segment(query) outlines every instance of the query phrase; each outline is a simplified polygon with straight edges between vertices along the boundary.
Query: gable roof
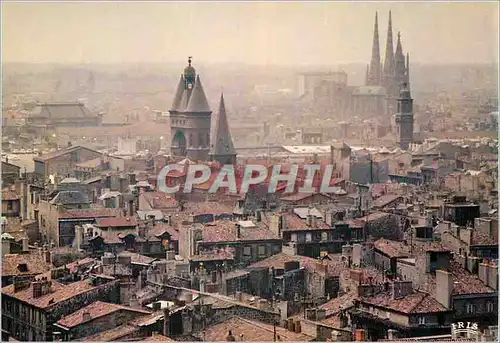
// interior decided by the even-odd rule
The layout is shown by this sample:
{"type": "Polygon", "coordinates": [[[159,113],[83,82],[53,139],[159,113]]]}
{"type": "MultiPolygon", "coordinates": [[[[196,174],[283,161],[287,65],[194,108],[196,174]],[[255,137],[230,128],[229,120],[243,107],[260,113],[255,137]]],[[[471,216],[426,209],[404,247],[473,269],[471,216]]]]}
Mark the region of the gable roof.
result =
{"type": "Polygon", "coordinates": [[[89,204],[90,202],[87,197],[86,195],[81,192],[77,191],[59,191],[55,197],[49,202],[52,204],[60,204],[64,205],[81,204],[89,204]]]}
{"type": "Polygon", "coordinates": [[[60,103],[41,103],[37,104],[37,109],[29,116],[34,117],[41,117],[57,119],[61,119],[92,118],[98,117],[98,115],[90,111],[83,103],[75,102],[62,102],[60,103]]]}
{"type": "Polygon", "coordinates": [[[81,146],[76,145],[78,146],[73,146],[50,153],[38,156],[33,157],[33,160],[36,161],[44,162],[63,155],[66,154],[79,150],[84,149],[100,154],[98,151],[81,146]]]}

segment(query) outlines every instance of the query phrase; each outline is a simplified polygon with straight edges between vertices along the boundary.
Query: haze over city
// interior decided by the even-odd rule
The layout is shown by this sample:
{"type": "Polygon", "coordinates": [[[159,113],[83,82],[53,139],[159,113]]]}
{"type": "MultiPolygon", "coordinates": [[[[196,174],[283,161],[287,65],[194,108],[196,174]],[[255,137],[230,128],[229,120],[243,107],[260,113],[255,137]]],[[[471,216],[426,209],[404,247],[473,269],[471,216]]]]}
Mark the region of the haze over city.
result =
{"type": "MultiPolygon", "coordinates": [[[[299,2],[281,3],[277,2],[201,3],[97,3],[2,3],[2,62],[73,63],[159,62],[184,62],[188,53],[205,63],[241,62],[248,64],[295,65],[326,65],[346,63],[366,63],[368,42],[372,39],[374,12],[378,11],[381,28],[385,29],[389,9],[392,9],[395,32],[401,31],[405,49],[412,52],[412,62],[429,64],[470,63],[495,63],[498,59],[498,6],[495,2],[445,3],[426,2],[408,3],[351,3],[331,2],[317,3],[299,2]]],[[[382,45],[385,40],[385,32],[381,32],[382,45]]]]}

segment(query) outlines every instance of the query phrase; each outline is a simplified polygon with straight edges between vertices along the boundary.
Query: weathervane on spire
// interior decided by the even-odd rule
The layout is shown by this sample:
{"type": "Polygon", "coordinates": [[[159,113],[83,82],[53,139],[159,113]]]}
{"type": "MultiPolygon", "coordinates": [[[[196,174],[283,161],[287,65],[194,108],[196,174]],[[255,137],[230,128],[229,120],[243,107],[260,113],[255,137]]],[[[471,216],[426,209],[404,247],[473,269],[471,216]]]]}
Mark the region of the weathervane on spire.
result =
{"type": "Polygon", "coordinates": [[[192,58],[192,56],[188,56],[188,62],[189,66],[191,66],[192,58]]]}

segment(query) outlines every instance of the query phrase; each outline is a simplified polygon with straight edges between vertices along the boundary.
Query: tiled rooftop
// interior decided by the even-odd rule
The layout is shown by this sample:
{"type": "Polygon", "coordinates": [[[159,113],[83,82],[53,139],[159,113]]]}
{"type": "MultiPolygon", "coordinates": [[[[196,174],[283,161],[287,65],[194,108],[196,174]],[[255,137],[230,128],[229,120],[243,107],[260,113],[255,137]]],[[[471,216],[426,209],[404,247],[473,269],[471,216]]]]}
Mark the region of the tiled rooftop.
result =
{"type": "Polygon", "coordinates": [[[89,321],[105,316],[114,312],[121,311],[130,311],[142,314],[149,314],[150,312],[145,310],[137,309],[117,304],[110,303],[99,301],[95,301],[89,305],[71,314],[60,319],[57,323],[58,325],[63,326],[67,328],[71,328],[82,324],[89,321]],[[84,318],[84,313],[89,313],[89,319],[84,318]]]}
{"type": "Polygon", "coordinates": [[[99,227],[133,227],[137,225],[137,221],[135,217],[119,217],[117,218],[100,218],[96,220],[96,226],[99,227]]]}
{"type": "Polygon", "coordinates": [[[399,195],[387,194],[388,195],[384,195],[378,198],[373,201],[373,206],[376,207],[381,208],[389,205],[393,202],[399,199],[400,197],[399,195]]]}
{"type": "Polygon", "coordinates": [[[31,286],[21,290],[14,291],[14,285],[10,285],[2,288],[2,294],[11,296],[38,308],[46,308],[58,303],[69,299],[75,296],[106,285],[94,286],[90,284],[88,279],[84,279],[67,285],[64,285],[52,280],[51,292],[48,293],[37,298],[33,297],[33,291],[31,286]]]}
{"type": "Polygon", "coordinates": [[[316,219],[316,224],[312,226],[307,225],[307,220],[301,219],[297,214],[293,213],[283,213],[284,219],[285,227],[282,231],[300,231],[309,230],[307,231],[316,230],[330,230],[333,228],[320,219],[316,219]]]}
{"type": "Polygon", "coordinates": [[[233,208],[225,205],[221,203],[214,201],[206,201],[204,202],[197,202],[199,203],[193,202],[187,203],[185,206],[185,212],[188,212],[194,215],[213,214],[217,215],[220,214],[233,214],[233,208]]]}
{"type": "MultiPolygon", "coordinates": [[[[298,261],[300,266],[312,271],[315,270],[316,265],[323,263],[320,260],[308,257],[297,255],[291,255],[283,253],[278,253],[258,262],[252,264],[247,268],[254,268],[265,267],[269,268],[273,267],[276,269],[284,269],[285,262],[298,261]]],[[[343,267],[340,254],[330,254],[329,256],[332,260],[324,259],[323,261],[327,266],[329,275],[340,275],[343,267]]]]}
{"type": "Polygon", "coordinates": [[[402,242],[389,240],[381,238],[374,242],[374,247],[386,255],[392,258],[395,257],[406,257],[410,256],[410,248],[402,242]]]}
{"type": "Polygon", "coordinates": [[[119,209],[105,208],[91,208],[87,209],[72,209],[66,210],[59,214],[59,219],[66,219],[87,218],[95,218],[114,217],[118,217],[121,215],[121,211],[119,209]]]}
{"type": "MultiPolygon", "coordinates": [[[[236,340],[249,341],[258,341],[269,342],[274,340],[274,327],[271,325],[238,317],[233,317],[220,323],[207,327],[205,331],[204,340],[207,341],[227,341],[228,332],[231,330],[236,340]]],[[[276,332],[282,341],[310,341],[314,338],[302,333],[298,333],[292,332],[280,326],[276,326],[276,332]]]]}
{"type": "Polygon", "coordinates": [[[362,299],[363,303],[374,305],[407,314],[414,313],[431,313],[449,311],[435,300],[430,294],[421,292],[414,292],[400,299],[393,299],[392,292],[383,292],[371,297],[366,297],[362,299]]]}
{"type": "Polygon", "coordinates": [[[176,199],[172,197],[167,193],[161,192],[145,192],[141,194],[142,198],[147,201],[152,209],[167,209],[174,208],[178,207],[178,203],[176,199]]]}
{"type": "Polygon", "coordinates": [[[124,337],[132,334],[139,331],[141,329],[134,326],[129,325],[125,324],[117,327],[110,330],[103,331],[94,335],[81,338],[77,341],[97,341],[106,342],[119,340],[124,337]]]}
{"type": "Polygon", "coordinates": [[[272,232],[263,224],[259,224],[255,227],[249,228],[240,228],[240,239],[237,238],[235,222],[227,220],[220,220],[215,222],[206,224],[203,227],[203,242],[207,243],[226,242],[243,241],[277,240],[280,240],[280,237],[272,232]]]}
{"type": "Polygon", "coordinates": [[[46,272],[50,270],[51,266],[50,264],[45,262],[45,258],[41,253],[35,252],[31,252],[26,254],[7,254],[2,257],[2,276],[19,275],[32,275],[41,274],[46,272]],[[24,268],[23,264],[26,264],[26,269],[22,269],[24,268]]]}

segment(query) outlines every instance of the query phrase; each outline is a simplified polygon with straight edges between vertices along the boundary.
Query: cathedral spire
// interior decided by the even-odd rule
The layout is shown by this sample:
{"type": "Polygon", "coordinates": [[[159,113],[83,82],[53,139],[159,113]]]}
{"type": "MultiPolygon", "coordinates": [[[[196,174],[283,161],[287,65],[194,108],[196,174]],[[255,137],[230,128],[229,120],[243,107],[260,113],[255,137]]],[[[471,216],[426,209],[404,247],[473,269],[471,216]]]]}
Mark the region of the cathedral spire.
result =
{"type": "Polygon", "coordinates": [[[369,83],[369,64],[367,64],[366,68],[365,81],[365,85],[368,85],[369,83]]]}
{"type": "Polygon", "coordinates": [[[404,56],[402,48],[401,39],[401,34],[402,33],[398,32],[397,39],[397,44],[395,54],[395,60],[397,61],[401,59],[401,57],[402,57],[404,61],[404,56]]]}
{"type": "Polygon", "coordinates": [[[370,66],[370,76],[369,85],[380,85],[381,72],[380,67],[381,63],[380,54],[379,40],[378,25],[378,14],[376,11],[373,39],[372,50],[372,54],[370,66]]]}
{"type": "Polygon", "coordinates": [[[212,142],[211,145],[210,154],[213,160],[217,161],[222,164],[234,164],[236,161],[236,153],[230,132],[226,111],[223,93],[221,93],[219,108],[216,120],[216,124],[212,142]]]}
{"type": "Polygon", "coordinates": [[[406,81],[405,79],[408,89],[410,89],[410,70],[409,57],[409,53],[407,53],[406,58],[406,81]]]}
{"type": "Polygon", "coordinates": [[[386,49],[384,67],[384,75],[385,79],[387,79],[393,75],[394,71],[394,50],[393,43],[392,20],[392,15],[390,10],[389,13],[389,18],[387,34],[386,49]]]}

